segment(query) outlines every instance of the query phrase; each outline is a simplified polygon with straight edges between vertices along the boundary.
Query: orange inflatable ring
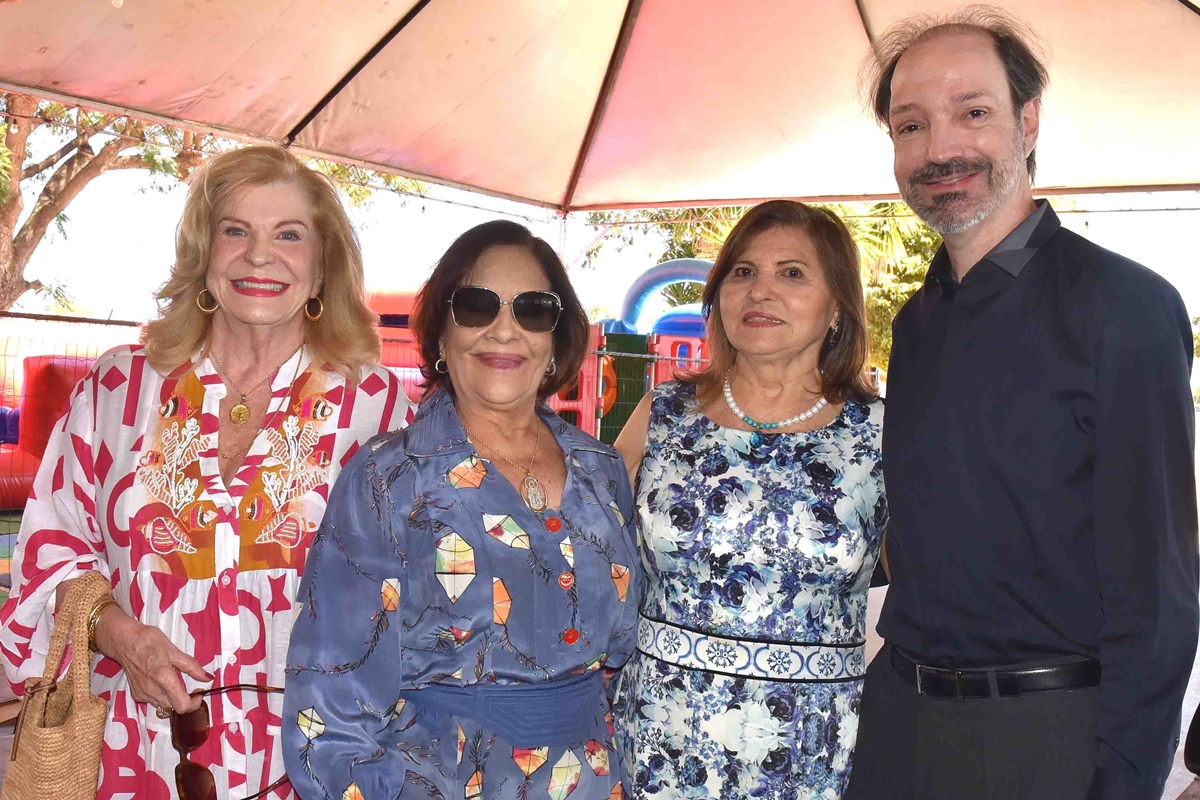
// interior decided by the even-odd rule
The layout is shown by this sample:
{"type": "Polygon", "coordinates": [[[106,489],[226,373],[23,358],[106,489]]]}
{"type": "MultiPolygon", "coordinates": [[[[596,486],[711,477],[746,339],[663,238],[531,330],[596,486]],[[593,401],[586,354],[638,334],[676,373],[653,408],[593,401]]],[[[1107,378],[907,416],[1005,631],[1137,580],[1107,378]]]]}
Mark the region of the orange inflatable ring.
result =
{"type": "Polygon", "coordinates": [[[602,377],[601,382],[603,389],[601,402],[602,416],[607,416],[615,404],[618,392],[618,382],[612,358],[608,356],[601,356],[602,377]]]}

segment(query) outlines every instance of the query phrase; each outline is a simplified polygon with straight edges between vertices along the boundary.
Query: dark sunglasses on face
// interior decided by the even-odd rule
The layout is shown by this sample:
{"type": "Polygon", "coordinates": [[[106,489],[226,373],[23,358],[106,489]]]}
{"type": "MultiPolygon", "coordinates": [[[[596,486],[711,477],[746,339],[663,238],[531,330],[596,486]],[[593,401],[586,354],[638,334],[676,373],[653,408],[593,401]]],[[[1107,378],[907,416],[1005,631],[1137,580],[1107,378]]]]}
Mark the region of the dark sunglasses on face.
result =
{"type": "MultiPolygon", "coordinates": [[[[188,760],[188,754],[202,746],[207,739],[211,726],[211,718],[207,701],[202,699],[200,707],[194,711],[181,714],[172,712],[170,720],[172,744],[181,757],[175,772],[179,800],[218,800],[214,777],[208,768],[188,760]]],[[[283,693],[283,688],[244,684],[237,684],[193,692],[197,696],[208,696],[234,691],[248,691],[268,693],[283,693]]],[[[267,795],[288,780],[286,773],[264,790],[248,796],[243,800],[253,800],[267,795]]]]}
{"type": "Polygon", "coordinates": [[[468,328],[486,327],[492,323],[504,305],[510,306],[515,320],[520,327],[531,333],[547,333],[554,331],[561,312],[561,299],[556,293],[549,291],[528,291],[519,293],[510,301],[503,301],[496,292],[488,288],[473,286],[463,286],[456,289],[448,301],[455,325],[468,328]]]}

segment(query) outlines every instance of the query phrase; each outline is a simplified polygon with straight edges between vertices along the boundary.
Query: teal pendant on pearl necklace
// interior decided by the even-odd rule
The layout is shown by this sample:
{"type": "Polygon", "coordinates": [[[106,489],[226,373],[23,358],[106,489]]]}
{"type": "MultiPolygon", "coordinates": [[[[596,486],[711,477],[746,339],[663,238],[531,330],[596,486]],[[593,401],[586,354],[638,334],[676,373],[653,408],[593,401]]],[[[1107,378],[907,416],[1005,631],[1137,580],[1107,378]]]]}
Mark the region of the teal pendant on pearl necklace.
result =
{"type": "Polygon", "coordinates": [[[823,396],[808,410],[782,421],[768,423],[758,422],[744,413],[737,404],[733,396],[729,380],[729,374],[726,372],[723,391],[726,402],[733,413],[742,421],[749,426],[757,430],[769,431],[790,426],[808,420],[820,412],[827,405],[827,401],[823,396]]]}

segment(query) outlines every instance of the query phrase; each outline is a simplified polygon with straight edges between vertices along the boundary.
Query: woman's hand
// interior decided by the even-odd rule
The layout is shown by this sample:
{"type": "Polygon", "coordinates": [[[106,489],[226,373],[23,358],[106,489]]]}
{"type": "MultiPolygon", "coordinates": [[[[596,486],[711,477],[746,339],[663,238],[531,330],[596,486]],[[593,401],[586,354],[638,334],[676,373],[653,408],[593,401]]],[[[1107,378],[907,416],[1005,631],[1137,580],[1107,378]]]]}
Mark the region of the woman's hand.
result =
{"type": "Polygon", "coordinates": [[[123,669],[128,680],[131,695],[135,701],[147,703],[156,708],[173,708],[176,712],[184,713],[196,710],[201,704],[201,698],[189,695],[179,672],[183,672],[200,681],[212,681],[214,677],[207,673],[196,659],[177,648],[159,628],[145,625],[127,615],[117,605],[105,609],[96,625],[95,638],[99,651],[117,661],[123,669]]]}

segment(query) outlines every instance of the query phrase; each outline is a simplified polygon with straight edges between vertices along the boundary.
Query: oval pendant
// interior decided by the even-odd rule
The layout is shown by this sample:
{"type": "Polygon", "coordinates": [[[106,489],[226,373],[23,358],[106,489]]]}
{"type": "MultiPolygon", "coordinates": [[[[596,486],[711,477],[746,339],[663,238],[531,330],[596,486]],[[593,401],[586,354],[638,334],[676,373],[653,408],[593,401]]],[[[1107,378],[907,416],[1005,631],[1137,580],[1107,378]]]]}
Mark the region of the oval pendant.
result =
{"type": "Polygon", "coordinates": [[[525,504],[531,511],[538,512],[545,510],[546,506],[546,499],[539,481],[531,475],[526,475],[523,483],[525,504]]]}
{"type": "Polygon", "coordinates": [[[229,418],[234,424],[240,425],[246,423],[250,417],[250,409],[243,403],[239,403],[230,409],[229,418]]]}

